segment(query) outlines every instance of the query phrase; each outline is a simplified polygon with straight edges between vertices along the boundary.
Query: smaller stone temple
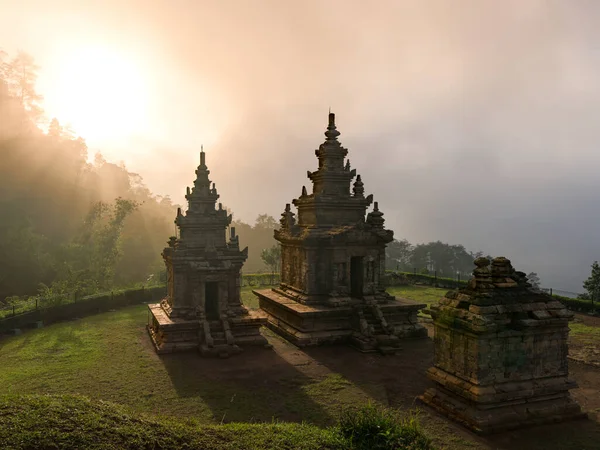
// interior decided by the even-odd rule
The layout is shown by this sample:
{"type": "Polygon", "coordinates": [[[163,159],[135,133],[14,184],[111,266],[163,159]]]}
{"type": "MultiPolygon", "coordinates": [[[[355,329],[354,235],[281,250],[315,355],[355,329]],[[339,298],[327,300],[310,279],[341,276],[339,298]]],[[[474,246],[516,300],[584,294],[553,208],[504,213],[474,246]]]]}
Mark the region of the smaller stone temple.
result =
{"type": "Polygon", "coordinates": [[[428,389],[420,399],[453,419],[482,434],[497,432],[520,427],[583,417],[580,407],[570,396],[569,390],[577,387],[576,383],[568,378],[567,341],[569,331],[568,322],[573,316],[560,302],[549,295],[531,287],[524,273],[515,271],[507,258],[499,257],[490,262],[486,257],[475,260],[474,276],[466,288],[448,292],[432,310],[435,332],[434,345],[435,349],[434,366],[428,370],[428,377],[435,382],[435,387],[428,389]]]}
{"type": "Polygon", "coordinates": [[[179,208],[175,222],[179,230],[179,237],[172,237],[162,254],[167,270],[167,296],[158,304],[150,304],[148,330],[158,352],[163,353],[195,349],[199,349],[202,355],[224,357],[240,352],[245,345],[258,345],[269,346],[266,340],[260,333],[260,327],[267,322],[266,316],[259,311],[250,311],[242,305],[240,295],[242,267],[248,255],[248,248],[240,249],[234,227],[230,228],[230,240],[226,241],[227,229],[233,219],[219,203],[216,210],[216,202],[219,197],[215,184],[211,184],[205,160],[205,153],[202,149],[193,189],[187,188],[188,209],[184,215],[179,208]]]}
{"type": "Polygon", "coordinates": [[[282,216],[280,229],[275,231],[275,239],[281,243],[281,285],[271,290],[258,290],[253,292],[258,296],[261,309],[268,314],[268,327],[295,344],[301,346],[347,342],[361,351],[378,351],[391,354],[398,349],[400,338],[427,336],[427,331],[418,322],[417,314],[425,305],[394,297],[387,293],[383,284],[385,269],[385,247],[393,238],[393,231],[385,229],[383,215],[375,201],[373,211],[367,213],[367,209],[373,202],[373,195],[364,196],[364,184],[346,158],[348,151],[339,143],[334,113],[330,113],[325,142],[315,151],[319,163],[318,170],[306,174],[313,184],[312,194],[303,187],[299,198],[292,201],[298,210],[298,222],[288,203],[282,216]]]}

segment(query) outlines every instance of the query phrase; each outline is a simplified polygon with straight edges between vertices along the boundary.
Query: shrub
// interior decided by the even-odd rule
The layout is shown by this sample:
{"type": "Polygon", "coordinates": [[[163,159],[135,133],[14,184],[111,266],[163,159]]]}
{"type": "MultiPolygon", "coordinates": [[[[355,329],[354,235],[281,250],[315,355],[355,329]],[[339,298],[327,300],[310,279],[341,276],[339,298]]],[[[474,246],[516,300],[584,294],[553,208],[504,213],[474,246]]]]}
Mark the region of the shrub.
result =
{"type": "Polygon", "coordinates": [[[430,439],[422,431],[416,416],[413,412],[408,418],[401,418],[392,410],[374,405],[370,403],[360,408],[343,411],[339,421],[339,428],[342,435],[350,442],[353,449],[362,450],[389,450],[396,449],[433,450],[430,439]]]}

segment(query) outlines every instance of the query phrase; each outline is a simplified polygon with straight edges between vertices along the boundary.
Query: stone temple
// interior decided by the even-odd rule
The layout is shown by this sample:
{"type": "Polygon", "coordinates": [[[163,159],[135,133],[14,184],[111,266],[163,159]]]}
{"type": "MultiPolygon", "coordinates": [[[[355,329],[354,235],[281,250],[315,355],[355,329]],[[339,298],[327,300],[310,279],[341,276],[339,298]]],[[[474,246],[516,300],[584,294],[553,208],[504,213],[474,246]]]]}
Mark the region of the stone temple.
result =
{"type": "Polygon", "coordinates": [[[175,222],[181,237],[172,237],[162,254],[167,270],[167,296],[158,304],[149,304],[150,318],[148,330],[158,352],[163,353],[194,349],[199,349],[202,355],[224,357],[239,352],[245,345],[268,345],[266,340],[259,332],[261,326],[266,323],[266,316],[259,311],[249,311],[242,305],[240,296],[241,280],[241,269],[248,255],[247,247],[240,251],[238,238],[235,234],[235,228],[231,228],[230,240],[226,241],[227,228],[233,219],[220,204],[216,210],[216,202],[219,197],[215,186],[208,178],[209,172],[205,162],[205,154],[202,150],[200,166],[196,170],[197,177],[192,190],[187,188],[188,209],[184,216],[179,208],[175,222]]]}
{"type": "Polygon", "coordinates": [[[292,201],[298,211],[298,221],[288,203],[282,216],[280,229],[275,231],[275,239],[281,243],[281,284],[277,289],[253,291],[259,298],[260,308],[268,314],[268,327],[299,346],[347,342],[362,351],[377,351],[393,353],[398,347],[401,337],[426,337],[426,330],[418,323],[417,314],[425,306],[387,294],[383,285],[386,244],[393,240],[393,231],[385,229],[383,215],[375,201],[373,211],[366,215],[366,210],[373,202],[373,195],[365,196],[363,182],[345,158],[348,152],[338,140],[334,114],[330,113],[325,142],[315,151],[319,165],[318,170],[307,174],[313,185],[313,192],[309,194],[304,186],[300,197],[292,201]]]}
{"type": "Polygon", "coordinates": [[[467,288],[449,292],[432,311],[435,331],[434,347],[435,351],[434,365],[427,373],[436,384],[420,397],[424,402],[479,433],[491,433],[525,426],[565,420],[584,416],[578,404],[570,397],[569,390],[578,386],[568,378],[567,341],[569,331],[568,322],[573,315],[560,302],[549,295],[531,288],[523,272],[516,272],[508,259],[501,257],[493,260],[492,265],[487,258],[478,258],[475,262],[477,267],[467,288]]]}

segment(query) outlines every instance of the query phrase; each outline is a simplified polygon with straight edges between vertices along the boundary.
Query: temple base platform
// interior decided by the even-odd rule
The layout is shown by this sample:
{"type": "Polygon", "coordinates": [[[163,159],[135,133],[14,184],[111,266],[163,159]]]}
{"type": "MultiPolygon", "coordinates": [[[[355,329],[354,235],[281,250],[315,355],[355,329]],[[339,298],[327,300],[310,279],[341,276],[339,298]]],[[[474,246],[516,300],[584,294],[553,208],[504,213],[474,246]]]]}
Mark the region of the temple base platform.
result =
{"type": "Polygon", "coordinates": [[[250,311],[246,314],[222,320],[211,320],[191,319],[180,317],[171,317],[166,313],[161,304],[149,304],[149,321],[147,329],[158,354],[196,350],[200,352],[202,356],[213,357],[227,357],[239,353],[247,346],[259,346],[270,348],[267,340],[260,332],[261,326],[267,325],[267,316],[259,311],[250,311]]]}
{"type": "Polygon", "coordinates": [[[527,381],[503,383],[492,386],[479,386],[456,377],[437,368],[431,368],[427,375],[436,382],[436,387],[428,389],[419,399],[439,412],[479,434],[486,435],[521,428],[570,420],[586,418],[587,416],[570,396],[568,390],[577,387],[576,383],[563,377],[556,377],[527,381]]]}
{"type": "Polygon", "coordinates": [[[427,331],[418,321],[417,313],[426,306],[403,299],[394,299],[381,303],[368,303],[357,299],[338,306],[302,304],[279,291],[266,289],[252,291],[258,297],[261,310],[266,313],[269,328],[290,342],[300,347],[343,343],[348,344],[362,352],[371,352],[378,351],[385,354],[394,353],[400,349],[400,340],[408,338],[421,338],[427,336],[427,331]]]}

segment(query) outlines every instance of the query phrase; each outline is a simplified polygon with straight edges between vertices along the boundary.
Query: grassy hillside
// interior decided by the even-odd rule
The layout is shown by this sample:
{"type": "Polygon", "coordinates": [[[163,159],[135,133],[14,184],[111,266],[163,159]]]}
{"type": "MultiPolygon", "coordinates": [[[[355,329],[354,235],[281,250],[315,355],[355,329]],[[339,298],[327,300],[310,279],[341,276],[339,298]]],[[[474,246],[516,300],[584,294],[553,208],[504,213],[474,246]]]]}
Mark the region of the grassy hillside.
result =
{"type": "Polygon", "coordinates": [[[93,401],[81,396],[30,396],[0,396],[0,445],[14,450],[27,449],[221,449],[338,449],[348,448],[348,442],[336,428],[323,429],[308,424],[287,423],[207,425],[199,427],[173,420],[150,418],[134,414],[124,407],[102,401],[93,401]]]}

